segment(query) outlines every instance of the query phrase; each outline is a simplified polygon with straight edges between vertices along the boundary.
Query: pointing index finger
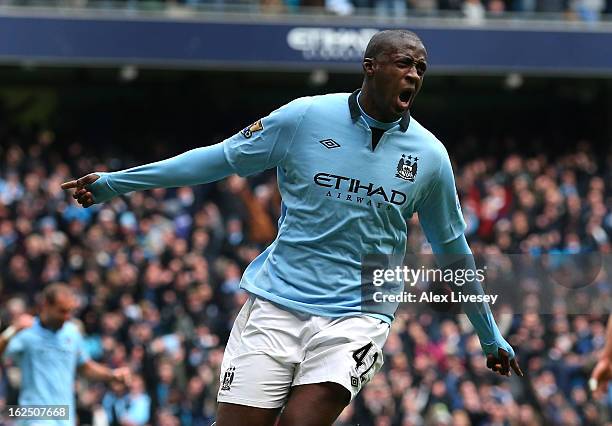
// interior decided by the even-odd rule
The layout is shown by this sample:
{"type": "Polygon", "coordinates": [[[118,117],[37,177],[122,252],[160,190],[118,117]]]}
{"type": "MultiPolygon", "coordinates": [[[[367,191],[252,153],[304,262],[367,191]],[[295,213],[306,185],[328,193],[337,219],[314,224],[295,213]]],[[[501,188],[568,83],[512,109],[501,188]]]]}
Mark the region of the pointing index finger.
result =
{"type": "Polygon", "coordinates": [[[519,377],[524,377],[524,374],[521,369],[515,357],[514,359],[510,360],[510,366],[519,377]]]}
{"type": "Polygon", "coordinates": [[[95,182],[99,177],[97,174],[92,173],[82,177],[77,180],[77,187],[79,188],[83,188],[95,182]]]}
{"type": "Polygon", "coordinates": [[[76,188],[77,186],[77,182],[76,180],[72,180],[72,181],[65,182],[61,184],[61,189],[67,190],[66,189],[76,188]]]}
{"type": "Polygon", "coordinates": [[[509,360],[509,356],[507,352],[503,350],[500,350],[499,353],[502,366],[502,372],[501,370],[502,375],[509,375],[510,365],[509,360]]]}

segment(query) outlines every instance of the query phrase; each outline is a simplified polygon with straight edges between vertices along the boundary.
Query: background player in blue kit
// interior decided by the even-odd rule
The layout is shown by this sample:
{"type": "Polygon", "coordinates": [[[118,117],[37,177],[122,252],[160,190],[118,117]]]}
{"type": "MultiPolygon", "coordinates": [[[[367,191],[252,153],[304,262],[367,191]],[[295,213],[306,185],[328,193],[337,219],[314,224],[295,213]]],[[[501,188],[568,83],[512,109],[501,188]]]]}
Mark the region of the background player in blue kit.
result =
{"type": "MultiPolygon", "coordinates": [[[[118,172],[90,174],[62,185],[63,189],[76,189],[74,196],[85,208],[127,192],[158,187],[174,187],[212,182],[236,172],[243,176],[276,167],[283,202],[277,239],[247,267],[240,286],[252,295],[237,317],[226,348],[221,371],[217,426],[273,425],[281,408],[280,425],[330,425],[349,402],[382,366],[382,350],[395,311],[366,312],[361,299],[361,256],[365,254],[405,254],[407,221],[416,211],[435,255],[471,254],[463,233],[465,227],[456,193],[451,165],[445,147],[409,114],[427,67],[425,46],[413,32],[396,30],[377,33],[369,42],[363,63],[365,76],[361,91],[301,98],[287,104],[223,142],[213,146],[195,149],[170,159],[118,172]]],[[[511,368],[522,376],[511,346],[502,338],[487,305],[480,304],[467,312],[479,336],[489,369],[508,376],[511,368]]]]}
{"type": "Polygon", "coordinates": [[[21,382],[19,396],[19,406],[38,405],[66,405],[70,407],[69,420],[39,420],[23,421],[23,424],[39,425],[56,425],[61,426],[77,424],[74,398],[74,383],[77,370],[89,379],[108,382],[114,380],[126,383],[131,377],[129,369],[125,367],[112,369],[93,361],[84,350],[83,338],[76,325],[70,320],[77,303],[76,298],[68,286],[57,283],[45,287],[43,294],[43,305],[39,316],[35,318],[25,314],[16,319],[14,324],[5,330],[0,337],[0,354],[15,361],[21,370],[21,382]]]}

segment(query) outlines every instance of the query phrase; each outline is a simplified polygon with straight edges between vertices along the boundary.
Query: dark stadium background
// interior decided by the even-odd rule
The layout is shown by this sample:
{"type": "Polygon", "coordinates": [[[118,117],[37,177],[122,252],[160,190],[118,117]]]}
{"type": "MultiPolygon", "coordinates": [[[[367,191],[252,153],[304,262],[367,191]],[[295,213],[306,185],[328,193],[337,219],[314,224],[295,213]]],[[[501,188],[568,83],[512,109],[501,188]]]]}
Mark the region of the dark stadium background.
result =
{"type": "MultiPolygon", "coordinates": [[[[30,66],[0,68],[0,90],[4,126],[26,131],[48,126],[60,136],[58,143],[81,139],[84,146],[91,145],[110,150],[120,147],[128,151],[136,149],[138,154],[158,159],[160,152],[151,151],[151,146],[168,154],[218,141],[240,130],[246,125],[296,97],[335,92],[349,92],[361,86],[361,76],[357,73],[329,73],[327,83],[319,85],[312,84],[310,73],[298,72],[224,70],[224,71],[139,69],[135,81],[121,81],[118,68],[78,68],[30,66]]],[[[571,149],[576,141],[583,138],[595,142],[595,147],[604,150],[612,135],[612,81],[604,77],[565,77],[522,74],[522,86],[509,89],[506,75],[428,75],[412,114],[446,144],[456,161],[467,159],[466,152],[470,155],[501,154],[500,147],[510,151],[514,146],[525,153],[546,151],[546,145],[571,149]],[[471,146],[464,143],[469,136],[490,142],[471,146]],[[510,146],[502,142],[508,138],[514,141],[510,146]]]]}
{"type": "MultiPolygon", "coordinates": [[[[230,179],[194,189],[195,202],[177,211],[178,190],[147,192],[143,199],[123,197],[108,206],[91,210],[82,236],[66,216],[68,197],[59,196],[49,186],[65,173],[58,164],[69,165],[70,178],[105,166],[112,170],[157,160],[203,145],[217,143],[293,98],[330,92],[351,92],[362,84],[358,65],[332,61],[311,65],[299,58],[281,67],[273,61],[259,63],[247,54],[255,42],[242,39],[244,62],[219,65],[184,62],[163,67],[163,55],[156,62],[95,57],[90,64],[85,59],[66,59],[79,40],[67,38],[57,57],[36,56],[27,42],[29,27],[17,26],[14,33],[5,33],[0,26],[0,197],[10,174],[16,173],[22,183],[38,182],[4,205],[0,198],[0,276],[3,328],[11,318],[9,299],[22,296],[34,313],[37,292],[52,279],[69,282],[84,300],[78,317],[103,349],[96,358],[110,365],[130,365],[145,379],[145,393],[152,403],[149,421],[142,424],[208,426],[213,419],[220,356],[232,319],[244,298],[235,289],[236,274],[272,237],[253,219],[253,205],[265,224],[274,226],[278,214],[278,195],[257,196],[274,188],[274,172],[267,172],[246,181],[230,179]],[[178,287],[179,275],[152,291],[147,285],[149,267],[142,258],[127,260],[116,252],[132,254],[142,241],[123,228],[122,215],[132,209],[138,227],[164,216],[178,227],[184,213],[195,219],[211,240],[201,254],[208,264],[206,285],[191,285],[189,292],[178,287]],[[93,265],[91,277],[85,271],[90,267],[75,270],[69,262],[71,248],[78,247],[92,260],[100,252],[90,246],[85,231],[99,223],[110,241],[93,245],[108,254],[130,275],[130,263],[136,266],[136,278],[122,288],[112,266],[93,265]],[[31,256],[26,241],[30,235],[52,238],[53,231],[69,236],[69,245],[31,256]],[[132,328],[141,323],[128,317],[138,305],[145,315],[160,318],[150,338],[136,344],[132,328]],[[30,277],[22,282],[14,276],[15,258],[21,256],[30,265],[30,277]],[[180,345],[193,359],[177,356],[175,341],[163,337],[187,332],[180,345]],[[186,314],[190,297],[204,305],[205,311],[186,314]],[[32,223],[27,235],[18,217],[23,214],[32,223]],[[238,226],[242,230],[242,241],[231,240],[238,226]],[[202,337],[193,330],[203,323],[202,337]]],[[[519,22],[519,32],[533,29],[554,41],[559,27],[575,26],[567,35],[571,42],[586,37],[603,37],[570,46],[567,61],[543,51],[542,67],[512,62],[512,54],[505,61],[514,67],[505,71],[484,56],[479,63],[432,65],[412,114],[446,144],[459,182],[464,211],[468,199],[479,207],[497,182],[506,188],[509,202],[492,222],[511,221],[525,212],[530,223],[529,235],[561,234],[560,250],[571,232],[577,233],[583,247],[609,253],[612,238],[612,66],[606,63],[610,46],[601,40],[612,40],[612,24],[567,20],[571,6],[565,15],[541,16],[555,25],[554,30],[532,16],[509,15],[514,21],[491,19],[472,45],[463,48],[486,51],[490,30],[511,28],[519,22]],[[545,197],[534,186],[536,209],[527,213],[512,192],[514,175],[507,170],[509,159],[520,159],[522,170],[535,180],[553,172],[553,192],[561,194],[562,171],[574,173],[582,202],[580,220],[568,228],[567,210],[562,211],[551,227],[541,227],[536,220],[544,211],[545,197]],[[594,209],[589,195],[601,191],[606,216],[600,221],[608,242],[594,239],[586,227],[594,209]],[[525,172],[527,158],[538,157],[544,166],[534,172],[525,172]],[[469,188],[466,176],[475,173],[476,181],[469,188]],[[578,54],[578,48],[592,50],[591,55],[578,54]]],[[[468,327],[451,315],[398,319],[396,334],[386,348],[386,366],[336,423],[340,426],[607,424],[612,397],[595,402],[585,386],[597,353],[603,345],[603,328],[608,316],[584,312],[579,314],[516,315],[501,327],[515,346],[527,375],[527,381],[500,380],[483,370],[483,357],[468,327]]],[[[120,398],[125,391],[79,381],[79,407],[84,424],[91,424],[91,414],[109,394],[120,398]]],[[[190,270],[178,241],[185,238],[189,250],[198,251],[191,232],[171,240],[158,257],[160,276],[176,267],[190,270]]],[[[497,246],[499,235],[476,228],[468,238],[475,251],[497,246]]],[[[14,403],[17,391],[12,380],[10,366],[1,370],[0,403],[14,403]]],[[[420,250],[423,242],[416,223],[410,223],[411,249],[420,250]]],[[[525,250],[527,236],[513,231],[510,236],[513,251],[525,250]]],[[[602,279],[602,299],[609,309],[610,277],[602,279]]],[[[64,19],[63,12],[47,9],[30,15],[64,19]]],[[[216,13],[205,19],[223,26],[233,17],[216,13]]],[[[292,26],[295,17],[283,15],[268,17],[271,21],[292,26]]],[[[435,21],[426,31],[450,31],[443,19],[435,21]]],[[[447,46],[442,59],[453,58],[457,46],[447,46]]],[[[29,16],[29,8],[5,13],[5,20],[15,14],[29,16]]],[[[84,13],[86,22],[95,21],[97,11],[84,13]]],[[[467,28],[455,12],[453,25],[467,28]]],[[[181,27],[182,20],[156,15],[181,27]]],[[[326,14],[326,25],[335,27],[334,18],[326,14]]],[[[147,45],[164,44],[153,35],[147,45]]],[[[514,52],[522,48],[506,41],[514,52]]],[[[223,51],[225,40],[215,40],[223,51]]],[[[129,18],[122,29],[130,31],[129,18]]],[[[110,14],[122,18],[123,10],[110,14]]]]}

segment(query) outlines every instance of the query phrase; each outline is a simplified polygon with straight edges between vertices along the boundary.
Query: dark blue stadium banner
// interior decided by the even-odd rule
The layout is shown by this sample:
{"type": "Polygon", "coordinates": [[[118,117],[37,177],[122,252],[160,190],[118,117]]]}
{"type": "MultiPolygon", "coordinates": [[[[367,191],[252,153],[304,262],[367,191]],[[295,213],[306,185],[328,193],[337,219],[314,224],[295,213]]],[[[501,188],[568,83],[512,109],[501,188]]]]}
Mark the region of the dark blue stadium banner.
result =
{"type": "MultiPolygon", "coordinates": [[[[76,16],[26,15],[0,11],[0,62],[7,63],[27,62],[94,66],[131,64],[158,67],[207,68],[312,69],[316,68],[339,69],[357,72],[361,70],[360,61],[367,41],[376,31],[390,27],[386,25],[356,25],[354,21],[325,20],[319,25],[268,20],[262,23],[246,20],[223,21],[219,18],[172,18],[156,17],[76,16]]],[[[474,27],[458,21],[451,25],[438,21],[434,25],[413,20],[399,26],[416,31],[423,38],[429,52],[430,71],[438,73],[478,73],[487,72],[502,73],[514,71],[542,73],[603,74],[612,73],[612,27],[550,26],[527,30],[525,24],[513,26],[497,23],[474,27]]]]}

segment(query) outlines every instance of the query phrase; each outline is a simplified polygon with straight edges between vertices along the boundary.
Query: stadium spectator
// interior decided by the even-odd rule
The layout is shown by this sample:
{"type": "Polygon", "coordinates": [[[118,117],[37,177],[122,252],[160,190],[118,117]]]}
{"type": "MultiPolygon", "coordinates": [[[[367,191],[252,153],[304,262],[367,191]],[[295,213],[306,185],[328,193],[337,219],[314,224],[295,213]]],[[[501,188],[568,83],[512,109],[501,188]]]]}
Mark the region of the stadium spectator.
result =
{"type": "Polygon", "coordinates": [[[143,426],[148,423],[150,415],[150,408],[151,402],[149,397],[145,392],[145,388],[143,378],[134,374],[128,389],[126,393],[125,385],[121,383],[115,383],[111,385],[111,389],[105,394],[102,401],[107,417],[109,424],[113,425],[116,424],[122,426],[143,426]]]}
{"type": "MultiPolygon", "coordinates": [[[[609,20],[612,13],[612,0],[489,0],[482,2],[471,0],[261,0],[254,2],[239,0],[166,0],[152,3],[141,0],[126,0],[123,7],[130,10],[166,9],[170,15],[184,16],[193,10],[222,12],[233,11],[251,12],[256,11],[267,14],[309,14],[315,11],[325,14],[330,14],[343,16],[357,14],[375,15],[380,17],[429,16],[445,16],[464,17],[469,24],[478,24],[487,18],[492,19],[503,18],[516,19],[521,17],[520,13],[525,13],[524,19],[532,19],[534,12],[542,13],[541,19],[556,20],[579,20],[591,23],[596,23],[601,20],[609,20]],[[505,16],[506,12],[514,13],[505,16]]],[[[92,7],[117,8],[118,4],[103,0],[68,0],[64,6],[79,8],[92,7]]],[[[27,0],[0,0],[0,4],[28,5],[33,2],[27,0]]]]}

